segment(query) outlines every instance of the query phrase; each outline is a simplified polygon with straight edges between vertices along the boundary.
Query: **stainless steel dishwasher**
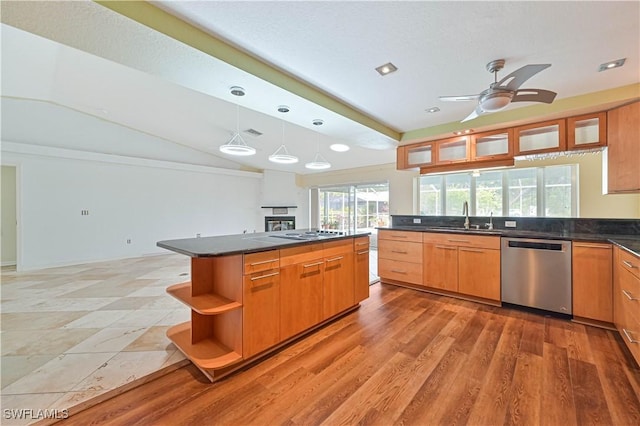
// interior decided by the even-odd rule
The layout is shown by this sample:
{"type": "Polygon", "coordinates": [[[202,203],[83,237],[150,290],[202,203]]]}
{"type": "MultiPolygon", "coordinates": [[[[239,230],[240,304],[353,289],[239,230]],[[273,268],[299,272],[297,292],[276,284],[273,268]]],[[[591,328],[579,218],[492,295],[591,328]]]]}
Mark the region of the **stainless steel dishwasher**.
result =
{"type": "Polygon", "coordinates": [[[529,307],[568,315],[572,314],[572,294],[571,241],[553,240],[514,238],[502,237],[501,242],[501,280],[502,302],[529,307]]]}

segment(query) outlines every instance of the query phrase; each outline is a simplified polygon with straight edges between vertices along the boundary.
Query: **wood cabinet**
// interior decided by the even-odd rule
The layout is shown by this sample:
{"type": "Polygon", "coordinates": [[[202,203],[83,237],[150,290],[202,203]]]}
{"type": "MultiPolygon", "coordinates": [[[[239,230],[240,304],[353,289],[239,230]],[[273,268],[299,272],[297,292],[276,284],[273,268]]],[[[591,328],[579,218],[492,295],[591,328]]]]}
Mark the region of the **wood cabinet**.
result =
{"type": "Polygon", "coordinates": [[[422,285],[423,275],[422,236],[422,232],[384,230],[379,230],[378,235],[378,274],[382,281],[401,282],[418,285],[422,285]]]}
{"type": "Polygon", "coordinates": [[[463,162],[468,162],[470,159],[470,138],[467,136],[456,136],[456,137],[443,140],[439,140],[435,146],[436,150],[436,164],[442,165],[463,162]]]}
{"type": "Polygon", "coordinates": [[[613,324],[613,251],[612,244],[584,242],[572,242],[572,276],[573,314],[576,319],[583,319],[594,320],[613,324]]]}
{"type": "Polygon", "coordinates": [[[600,147],[607,145],[607,120],[606,111],[567,118],[567,148],[570,150],[575,150],[600,147]]]}
{"type": "Polygon", "coordinates": [[[501,130],[480,133],[471,135],[471,159],[475,161],[488,161],[504,159],[508,159],[513,157],[513,129],[505,129],[501,130]]]}
{"type": "Polygon", "coordinates": [[[280,335],[283,340],[293,336],[321,322],[323,318],[323,284],[324,264],[322,244],[315,244],[285,249],[281,249],[280,316],[280,335]]]}
{"type": "Polygon", "coordinates": [[[516,127],[514,130],[514,141],[515,155],[518,156],[533,154],[566,151],[566,121],[562,119],[558,120],[549,121],[516,127]]]}
{"type": "Polygon", "coordinates": [[[335,315],[353,305],[355,300],[354,281],[354,264],[353,245],[352,241],[346,240],[324,243],[324,260],[323,307],[323,319],[327,319],[335,315]]]}
{"type": "Polygon", "coordinates": [[[359,237],[354,239],[354,245],[353,250],[355,259],[354,262],[354,303],[358,303],[368,298],[369,296],[369,250],[370,242],[369,237],[359,237]]]}
{"type": "Polygon", "coordinates": [[[501,297],[500,284],[500,237],[490,236],[438,233],[424,233],[423,237],[424,245],[424,275],[423,282],[425,286],[494,301],[500,301],[501,297]]]}
{"type": "Polygon", "coordinates": [[[603,158],[603,172],[607,178],[605,187],[609,193],[640,192],[640,142],[640,102],[636,102],[608,111],[607,116],[607,141],[608,147],[603,158]]]}
{"type": "Polygon", "coordinates": [[[168,338],[197,366],[204,371],[228,367],[242,360],[243,354],[242,326],[243,298],[242,290],[243,268],[243,259],[241,254],[235,256],[195,258],[191,259],[191,281],[171,286],[167,289],[168,293],[191,308],[191,321],[171,327],[167,332],[168,338]]]}
{"type": "Polygon", "coordinates": [[[614,322],[621,335],[623,340],[638,364],[640,364],[640,257],[634,255],[615,246],[614,251],[614,322]]]}
{"type": "Polygon", "coordinates": [[[369,236],[326,241],[255,253],[191,258],[192,281],[171,286],[166,291],[191,308],[191,321],[170,328],[166,334],[186,356],[212,381],[271,351],[280,344],[313,328],[326,320],[356,307],[358,302],[368,297],[368,260],[369,236]]]}
{"type": "Polygon", "coordinates": [[[422,143],[398,147],[397,152],[397,168],[401,170],[433,165],[436,161],[434,145],[434,142],[422,142],[422,143]]]}

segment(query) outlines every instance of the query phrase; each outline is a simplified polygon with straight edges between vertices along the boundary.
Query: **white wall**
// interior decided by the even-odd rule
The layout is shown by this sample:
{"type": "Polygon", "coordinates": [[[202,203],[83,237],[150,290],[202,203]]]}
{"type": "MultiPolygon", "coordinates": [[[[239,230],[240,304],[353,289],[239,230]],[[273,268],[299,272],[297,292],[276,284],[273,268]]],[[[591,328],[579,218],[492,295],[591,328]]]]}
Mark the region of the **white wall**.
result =
{"type": "Polygon", "coordinates": [[[1,169],[1,247],[1,266],[12,265],[16,265],[16,240],[17,236],[16,213],[16,168],[11,166],[2,166],[1,169]]]}
{"type": "Polygon", "coordinates": [[[21,150],[22,144],[3,143],[2,163],[20,165],[20,204],[18,208],[21,231],[18,260],[20,270],[26,270],[167,252],[155,246],[158,240],[194,237],[199,233],[203,236],[240,233],[261,223],[259,204],[262,174],[140,159],[49,148],[45,149],[30,146],[28,150],[21,150]],[[89,216],[81,215],[81,210],[89,210],[89,216]]]}

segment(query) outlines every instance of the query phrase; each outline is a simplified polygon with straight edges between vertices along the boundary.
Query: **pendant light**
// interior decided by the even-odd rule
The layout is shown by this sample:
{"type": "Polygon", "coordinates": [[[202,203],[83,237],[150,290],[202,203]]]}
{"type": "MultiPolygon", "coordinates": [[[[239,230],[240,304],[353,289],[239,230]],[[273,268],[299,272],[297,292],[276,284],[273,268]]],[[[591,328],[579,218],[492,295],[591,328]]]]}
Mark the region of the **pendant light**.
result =
{"type": "Polygon", "coordinates": [[[318,170],[329,169],[331,165],[320,153],[319,133],[317,134],[317,152],[312,161],[305,164],[306,169],[318,170]]]}
{"type": "MultiPolygon", "coordinates": [[[[239,104],[236,104],[236,132],[226,144],[220,146],[219,150],[223,153],[236,156],[248,156],[256,154],[256,149],[248,145],[243,139],[239,132],[239,104]]],[[[231,88],[231,94],[238,96],[244,96],[244,89],[235,86],[231,88]]]]}
{"type": "Polygon", "coordinates": [[[284,119],[282,122],[282,144],[274,153],[269,156],[268,160],[275,163],[284,164],[293,164],[298,162],[298,158],[290,154],[284,144],[284,119]]]}

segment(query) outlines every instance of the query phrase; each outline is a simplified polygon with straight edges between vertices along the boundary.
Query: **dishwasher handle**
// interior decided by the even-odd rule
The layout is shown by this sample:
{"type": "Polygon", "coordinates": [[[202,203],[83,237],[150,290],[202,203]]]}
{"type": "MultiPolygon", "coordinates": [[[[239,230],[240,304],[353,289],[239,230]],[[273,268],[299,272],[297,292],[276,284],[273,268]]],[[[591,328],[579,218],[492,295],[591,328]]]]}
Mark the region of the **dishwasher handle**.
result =
{"type": "Polygon", "coordinates": [[[563,243],[538,242],[530,241],[522,241],[508,240],[508,247],[513,248],[520,248],[527,249],[542,250],[563,251],[563,243]]]}

